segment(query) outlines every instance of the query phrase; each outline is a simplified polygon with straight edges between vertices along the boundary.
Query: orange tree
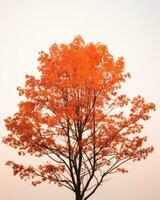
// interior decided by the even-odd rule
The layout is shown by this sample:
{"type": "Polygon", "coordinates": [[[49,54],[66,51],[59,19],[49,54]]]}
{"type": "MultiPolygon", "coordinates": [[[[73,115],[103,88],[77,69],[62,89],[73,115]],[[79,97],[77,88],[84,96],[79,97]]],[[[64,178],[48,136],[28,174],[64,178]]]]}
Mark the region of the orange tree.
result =
{"type": "Polygon", "coordinates": [[[146,103],[144,99],[140,96],[130,99],[125,95],[117,93],[121,86],[121,83],[126,81],[126,78],[130,77],[129,73],[124,73],[124,62],[122,56],[115,61],[113,57],[108,51],[107,47],[99,42],[95,44],[91,43],[86,44],[79,35],[69,44],[53,44],[50,48],[48,53],[40,52],[38,69],[40,73],[39,78],[27,75],[24,89],[18,86],[19,96],[24,95],[26,100],[19,102],[19,110],[13,117],[9,117],[5,120],[6,126],[9,131],[8,135],[3,140],[3,142],[14,148],[18,149],[19,156],[29,154],[35,156],[39,159],[43,159],[43,164],[26,166],[10,161],[5,163],[13,168],[14,175],[18,174],[23,179],[33,179],[32,183],[34,186],[43,182],[55,183],[65,187],[74,192],[76,200],[88,200],[101,184],[107,175],[118,172],[127,172],[123,165],[128,161],[139,161],[146,158],[153,150],[153,147],[143,147],[147,137],[139,136],[143,128],[142,121],[150,119],[149,110],[155,110],[155,105],[152,103],[146,103]],[[43,157],[46,157],[45,163],[43,157]]]}

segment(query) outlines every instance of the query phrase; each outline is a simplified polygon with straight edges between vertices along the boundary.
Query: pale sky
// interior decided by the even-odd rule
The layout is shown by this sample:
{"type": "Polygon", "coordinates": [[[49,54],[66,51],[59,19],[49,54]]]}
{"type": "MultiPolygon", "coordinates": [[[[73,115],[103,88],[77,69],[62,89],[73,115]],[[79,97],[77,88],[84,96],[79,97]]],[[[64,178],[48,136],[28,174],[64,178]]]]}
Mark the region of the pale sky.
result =
{"type": "MultiPolygon", "coordinates": [[[[141,94],[146,100],[156,103],[157,107],[157,111],[152,114],[152,119],[145,123],[144,135],[148,135],[148,144],[153,145],[155,149],[154,153],[149,156],[147,160],[137,163],[128,163],[129,173],[126,175],[113,175],[111,180],[105,182],[99,189],[90,199],[93,200],[160,200],[160,111],[159,107],[160,99],[160,58],[159,54],[160,50],[160,0],[58,0],[0,0],[0,58],[1,62],[0,69],[0,128],[1,138],[7,133],[5,128],[3,119],[14,114],[17,110],[17,105],[20,100],[17,93],[16,88],[24,83],[25,74],[36,74],[38,52],[42,50],[47,51],[51,44],[55,42],[60,43],[71,42],[75,36],[80,34],[86,42],[101,42],[107,45],[111,53],[116,57],[123,56],[126,62],[126,71],[130,72],[132,77],[124,86],[124,91],[131,97],[141,94]]],[[[18,176],[14,177],[11,170],[3,164],[8,160],[12,160],[21,161],[16,152],[12,149],[0,143],[0,199],[5,200],[28,200],[61,199],[70,200],[74,199],[73,194],[63,188],[56,187],[54,184],[50,185],[44,184],[35,188],[28,182],[21,181],[18,176]]],[[[27,161],[31,162],[33,158],[27,157],[27,161]]]]}

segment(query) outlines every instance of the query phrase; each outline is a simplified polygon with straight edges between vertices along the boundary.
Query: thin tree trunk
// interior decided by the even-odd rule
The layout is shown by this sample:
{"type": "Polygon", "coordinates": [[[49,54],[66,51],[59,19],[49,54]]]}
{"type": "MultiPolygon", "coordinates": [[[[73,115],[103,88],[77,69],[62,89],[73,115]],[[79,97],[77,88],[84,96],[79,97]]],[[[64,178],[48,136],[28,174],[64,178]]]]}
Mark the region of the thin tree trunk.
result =
{"type": "Polygon", "coordinates": [[[76,194],[76,196],[75,200],[82,200],[82,196],[80,194],[76,194]]]}

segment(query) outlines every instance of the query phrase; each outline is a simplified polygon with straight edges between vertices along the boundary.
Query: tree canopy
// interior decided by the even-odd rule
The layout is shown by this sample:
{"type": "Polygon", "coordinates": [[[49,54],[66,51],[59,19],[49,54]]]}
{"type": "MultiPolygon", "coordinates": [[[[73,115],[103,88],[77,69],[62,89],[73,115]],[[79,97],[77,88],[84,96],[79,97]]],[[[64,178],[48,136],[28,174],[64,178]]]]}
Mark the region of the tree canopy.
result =
{"type": "Polygon", "coordinates": [[[150,119],[149,111],[156,109],[154,103],[146,103],[143,97],[139,95],[131,99],[124,94],[119,94],[121,84],[130,78],[130,73],[125,73],[124,66],[124,59],[121,57],[115,60],[109,52],[106,45],[99,43],[85,43],[81,36],[77,36],[70,44],[53,44],[50,48],[48,53],[40,52],[38,68],[40,75],[37,79],[35,76],[27,75],[24,87],[18,87],[19,95],[26,98],[18,104],[20,110],[11,117],[8,117],[5,121],[9,133],[3,140],[4,143],[18,150],[18,154],[22,156],[29,154],[43,160],[42,164],[35,166],[35,164],[27,166],[10,161],[5,163],[13,168],[14,175],[18,174],[23,179],[31,179],[34,186],[43,182],[55,183],[60,186],[64,186],[74,192],[76,200],[88,200],[101,184],[106,176],[118,172],[124,173],[128,171],[123,165],[128,161],[139,161],[146,158],[153,150],[152,146],[146,147],[144,144],[148,137],[140,135],[143,128],[143,121],[150,119]],[[43,157],[46,157],[45,164],[43,157]]]}

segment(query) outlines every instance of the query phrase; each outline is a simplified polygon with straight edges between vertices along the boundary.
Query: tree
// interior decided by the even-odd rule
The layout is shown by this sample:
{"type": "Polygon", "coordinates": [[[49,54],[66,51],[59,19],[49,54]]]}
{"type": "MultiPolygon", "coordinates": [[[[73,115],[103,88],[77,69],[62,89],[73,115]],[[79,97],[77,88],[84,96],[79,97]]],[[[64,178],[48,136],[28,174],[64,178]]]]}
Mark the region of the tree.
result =
{"type": "Polygon", "coordinates": [[[14,148],[18,149],[19,155],[23,156],[29,154],[37,157],[43,160],[43,164],[26,166],[10,161],[5,163],[13,168],[14,175],[18,174],[23,179],[33,179],[32,184],[35,186],[43,182],[55,183],[65,187],[74,192],[76,200],[87,200],[97,189],[102,183],[106,176],[118,172],[127,172],[123,165],[128,161],[139,161],[146,158],[153,150],[153,146],[145,147],[144,144],[147,138],[143,136],[139,136],[143,128],[142,122],[150,118],[149,112],[156,109],[154,103],[146,103],[144,99],[140,96],[129,99],[125,94],[117,94],[122,84],[131,75],[124,72],[124,62],[122,57],[115,60],[108,50],[106,46],[100,43],[95,44],[91,43],[86,44],[80,36],[76,36],[71,44],[53,44],[50,48],[48,54],[42,51],[38,59],[40,64],[38,68],[40,75],[38,78],[27,75],[24,89],[18,86],[19,96],[23,95],[26,99],[19,103],[19,110],[13,117],[9,117],[5,120],[6,126],[10,133],[3,139],[3,142],[14,148]],[[44,157],[46,157],[44,165],[44,157]]]}

